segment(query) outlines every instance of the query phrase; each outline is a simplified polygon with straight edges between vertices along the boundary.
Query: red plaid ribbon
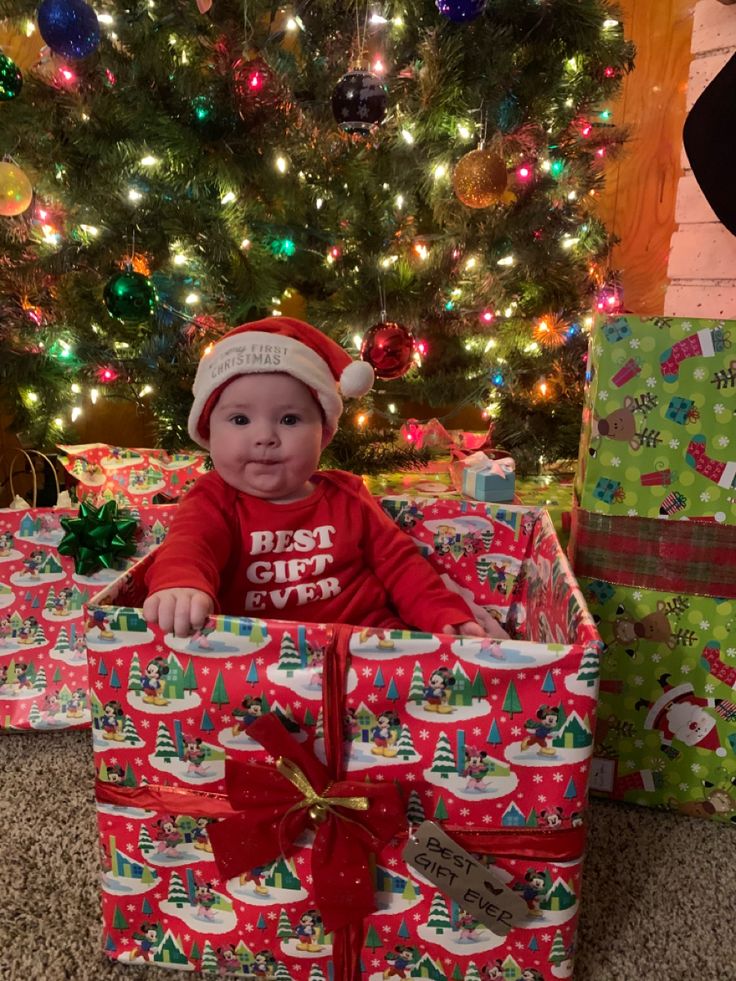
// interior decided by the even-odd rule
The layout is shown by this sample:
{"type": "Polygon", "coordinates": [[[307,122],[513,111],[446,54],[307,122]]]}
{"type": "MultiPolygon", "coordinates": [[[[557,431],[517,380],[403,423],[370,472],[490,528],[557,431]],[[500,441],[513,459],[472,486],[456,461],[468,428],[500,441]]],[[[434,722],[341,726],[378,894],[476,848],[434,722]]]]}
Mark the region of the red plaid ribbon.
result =
{"type": "Polygon", "coordinates": [[[576,574],[616,584],[666,592],[678,592],[727,599],[736,599],[736,526],[696,520],[679,521],[651,518],[611,516],[574,508],[572,515],[572,526],[569,552],[576,574]]]}

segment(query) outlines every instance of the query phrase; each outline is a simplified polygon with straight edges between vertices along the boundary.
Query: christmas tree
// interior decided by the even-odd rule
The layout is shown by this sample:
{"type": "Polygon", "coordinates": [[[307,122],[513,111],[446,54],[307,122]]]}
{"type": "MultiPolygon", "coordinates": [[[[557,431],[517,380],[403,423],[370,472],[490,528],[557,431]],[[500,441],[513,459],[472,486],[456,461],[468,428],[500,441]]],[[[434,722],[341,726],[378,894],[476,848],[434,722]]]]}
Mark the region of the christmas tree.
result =
{"type": "Polygon", "coordinates": [[[452,926],[448,910],[446,901],[440,893],[435,893],[431,904],[427,926],[431,927],[441,934],[446,930],[450,930],[452,926]]]}
{"type": "Polygon", "coordinates": [[[448,736],[445,732],[440,732],[435,748],[431,769],[431,772],[439,774],[442,779],[447,779],[449,775],[457,772],[456,762],[448,736]]]}
{"type": "MultiPolygon", "coordinates": [[[[373,363],[381,376],[376,392],[347,418],[348,437],[335,444],[333,457],[361,468],[382,463],[379,434],[396,430],[413,405],[474,408],[496,418],[498,440],[531,460],[574,454],[578,441],[586,315],[595,302],[613,310],[619,298],[606,282],[609,236],[593,212],[605,162],[621,142],[608,106],[633,58],[616,10],[604,0],[490,0],[473,4],[416,0],[370,6],[342,0],[283,7],[264,0],[239,0],[217,0],[206,15],[190,0],[103,0],[80,39],[42,22],[47,47],[25,66],[25,80],[4,103],[0,171],[0,323],[0,390],[24,439],[38,446],[73,441],[79,417],[91,417],[101,396],[125,400],[156,420],[160,440],[172,448],[187,442],[188,387],[202,350],[233,324],[276,312],[306,318],[373,363]],[[478,16],[462,18],[455,13],[471,7],[478,16]]],[[[33,29],[37,0],[0,0],[0,13],[19,34],[33,29]]]]}

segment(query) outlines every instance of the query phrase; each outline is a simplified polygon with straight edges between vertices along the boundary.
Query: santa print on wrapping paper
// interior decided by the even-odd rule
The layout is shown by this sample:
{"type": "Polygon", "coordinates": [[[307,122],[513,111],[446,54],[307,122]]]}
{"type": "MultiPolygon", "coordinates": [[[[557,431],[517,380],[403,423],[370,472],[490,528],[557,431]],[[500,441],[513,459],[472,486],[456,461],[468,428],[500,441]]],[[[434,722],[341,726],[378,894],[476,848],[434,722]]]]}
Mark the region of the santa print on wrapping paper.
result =
{"type": "Polygon", "coordinates": [[[709,698],[697,696],[692,685],[687,682],[674,686],[670,684],[670,675],[666,672],[657,680],[664,693],[654,702],[641,698],[635,704],[636,710],[649,709],[644,724],[645,728],[654,731],[659,730],[661,752],[675,760],[681,755],[680,750],[673,746],[673,742],[679,742],[685,746],[714,752],[719,757],[727,756],[727,750],[721,746],[715,718],[704,709],[711,708],[732,724],[736,722],[736,704],[720,698],[709,698]]]}

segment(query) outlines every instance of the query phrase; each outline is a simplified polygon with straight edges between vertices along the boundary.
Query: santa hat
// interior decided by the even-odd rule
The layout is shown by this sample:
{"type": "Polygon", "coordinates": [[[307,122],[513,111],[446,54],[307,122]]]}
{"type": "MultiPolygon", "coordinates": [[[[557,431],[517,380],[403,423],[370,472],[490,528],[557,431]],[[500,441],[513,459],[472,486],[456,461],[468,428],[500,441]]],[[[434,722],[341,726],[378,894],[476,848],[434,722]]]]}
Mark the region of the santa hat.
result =
{"type": "Polygon", "coordinates": [[[343,348],[316,328],[304,322],[288,317],[273,317],[241,325],[230,331],[205,353],[199,364],[192,389],[194,398],[188,421],[189,436],[200,446],[209,449],[209,418],[219,397],[226,386],[236,378],[250,373],[285,373],[304,383],[312,392],[324,413],[325,427],[330,438],[334,433],[343,409],[342,397],[358,397],[370,391],[374,380],[373,368],[366,362],[353,360],[343,348]]]}

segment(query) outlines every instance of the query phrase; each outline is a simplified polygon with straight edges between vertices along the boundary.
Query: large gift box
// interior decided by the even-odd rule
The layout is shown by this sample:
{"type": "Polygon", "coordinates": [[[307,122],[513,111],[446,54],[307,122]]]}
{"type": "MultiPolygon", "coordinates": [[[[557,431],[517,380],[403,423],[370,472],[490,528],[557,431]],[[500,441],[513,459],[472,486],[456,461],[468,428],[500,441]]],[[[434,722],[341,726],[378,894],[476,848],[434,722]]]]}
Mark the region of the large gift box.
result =
{"type": "MultiPolygon", "coordinates": [[[[22,510],[0,509],[0,731],[32,730],[49,731],[90,725],[84,621],[84,605],[104,584],[113,581],[131,561],[114,562],[110,568],[76,570],[77,563],[72,554],[61,554],[59,547],[65,535],[61,519],[78,519],[77,509],[33,508],[22,510]]],[[[138,524],[135,544],[137,557],[143,556],[162,541],[173,512],[173,507],[153,507],[131,512],[138,524]]]]}
{"type": "Polygon", "coordinates": [[[104,952],[119,962],[287,981],[373,981],[387,977],[450,979],[571,977],[580,896],[588,778],[596,705],[599,639],[546,514],[529,509],[422,499],[411,533],[418,546],[457,589],[509,621],[513,640],[493,641],[397,630],[273,621],[217,615],[191,638],[164,636],[140,617],[146,559],[91,603],[103,626],[88,637],[102,875],[104,952]],[[438,845],[407,866],[403,849],[427,827],[449,836],[481,878],[472,888],[438,845]]]}
{"type": "Polygon", "coordinates": [[[736,823],[736,648],[733,611],[736,598],[736,466],[733,445],[736,398],[736,363],[730,350],[732,325],[723,322],[659,318],[612,317],[597,324],[591,338],[589,365],[590,379],[569,553],[607,648],[602,660],[601,699],[591,788],[599,793],[637,803],[736,823]]]}

